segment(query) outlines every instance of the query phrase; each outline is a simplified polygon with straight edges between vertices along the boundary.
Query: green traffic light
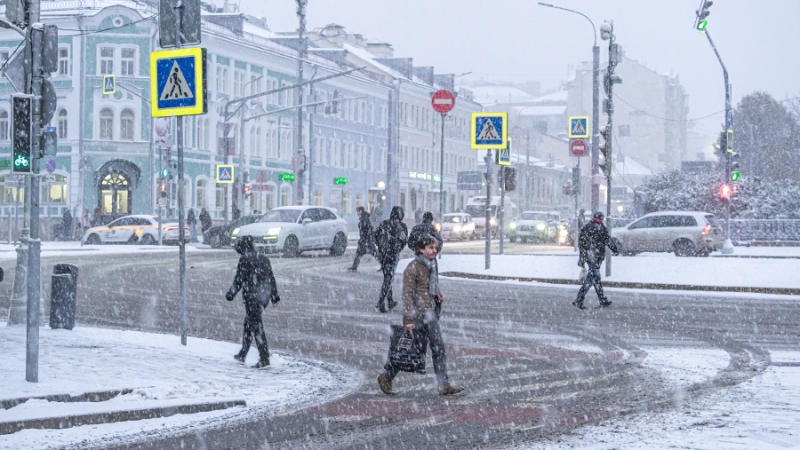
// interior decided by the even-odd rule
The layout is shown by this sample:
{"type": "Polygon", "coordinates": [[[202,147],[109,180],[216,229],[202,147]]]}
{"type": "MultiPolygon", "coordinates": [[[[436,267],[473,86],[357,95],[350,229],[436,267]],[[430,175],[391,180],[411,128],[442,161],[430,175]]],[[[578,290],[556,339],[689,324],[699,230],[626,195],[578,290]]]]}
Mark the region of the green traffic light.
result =
{"type": "Polygon", "coordinates": [[[169,175],[169,169],[167,168],[163,168],[161,172],[162,179],[163,178],[167,178],[169,175]]]}
{"type": "Polygon", "coordinates": [[[698,22],[697,26],[697,30],[700,31],[705,31],[705,29],[707,26],[708,22],[706,20],[702,20],[698,22]]]}
{"type": "Polygon", "coordinates": [[[736,171],[731,173],[731,181],[735,182],[739,180],[740,176],[740,172],[736,171]]]}

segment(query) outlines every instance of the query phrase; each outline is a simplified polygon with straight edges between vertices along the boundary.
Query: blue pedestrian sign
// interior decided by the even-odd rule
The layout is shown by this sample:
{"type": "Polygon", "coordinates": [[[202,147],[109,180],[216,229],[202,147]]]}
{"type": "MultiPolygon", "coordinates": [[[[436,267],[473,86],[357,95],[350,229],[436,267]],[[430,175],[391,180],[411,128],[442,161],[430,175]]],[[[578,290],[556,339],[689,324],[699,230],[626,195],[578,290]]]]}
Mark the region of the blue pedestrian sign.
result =
{"type": "Polygon", "coordinates": [[[206,87],[206,53],[204,48],[184,48],[172,50],[166,50],[151,53],[151,78],[153,82],[151,95],[152,117],[159,117],[194,115],[199,115],[207,112],[206,87]]]}
{"type": "Polygon", "coordinates": [[[116,91],[115,79],[115,75],[111,74],[107,74],[103,76],[103,84],[102,91],[103,95],[107,95],[114,94],[116,91]]]}
{"type": "Polygon", "coordinates": [[[221,164],[216,166],[216,183],[221,184],[232,184],[234,181],[234,166],[231,164],[221,164]]]}
{"type": "Polygon", "coordinates": [[[589,120],[588,116],[569,116],[569,126],[568,133],[570,139],[582,139],[589,138],[589,120]]]}
{"type": "Polygon", "coordinates": [[[511,166],[512,164],[511,159],[511,155],[512,139],[509,137],[506,148],[498,150],[498,164],[502,166],[511,166]]]}
{"type": "Polygon", "coordinates": [[[487,149],[504,149],[506,146],[508,130],[507,127],[507,113],[503,112],[472,112],[471,133],[471,147],[476,150],[487,149]]]}

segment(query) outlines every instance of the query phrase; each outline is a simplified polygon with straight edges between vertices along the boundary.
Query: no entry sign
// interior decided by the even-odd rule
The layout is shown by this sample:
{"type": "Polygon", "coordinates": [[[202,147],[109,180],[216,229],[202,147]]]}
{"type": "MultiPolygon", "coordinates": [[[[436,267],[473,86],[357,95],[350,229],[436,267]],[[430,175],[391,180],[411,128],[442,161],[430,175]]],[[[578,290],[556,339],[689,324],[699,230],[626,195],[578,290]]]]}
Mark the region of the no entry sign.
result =
{"type": "Polygon", "coordinates": [[[453,93],[447,90],[439,90],[434,93],[431,101],[433,109],[437,112],[441,114],[446,114],[454,108],[455,104],[455,97],[453,93]]]}
{"type": "Polygon", "coordinates": [[[587,147],[586,142],[582,139],[574,139],[570,141],[570,150],[571,156],[580,157],[584,156],[587,152],[587,147]]]}

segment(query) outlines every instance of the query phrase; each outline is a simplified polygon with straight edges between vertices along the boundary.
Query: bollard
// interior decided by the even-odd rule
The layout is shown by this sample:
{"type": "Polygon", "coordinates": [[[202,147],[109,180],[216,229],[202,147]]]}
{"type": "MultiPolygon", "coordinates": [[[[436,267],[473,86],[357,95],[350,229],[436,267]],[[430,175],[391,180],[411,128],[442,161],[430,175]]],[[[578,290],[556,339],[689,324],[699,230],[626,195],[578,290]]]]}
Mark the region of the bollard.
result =
{"type": "Polygon", "coordinates": [[[56,264],[53,269],[51,289],[50,327],[53,329],[62,328],[70,330],[74,327],[75,318],[76,298],[77,281],[79,270],[77,266],[70,264],[56,264]]]}

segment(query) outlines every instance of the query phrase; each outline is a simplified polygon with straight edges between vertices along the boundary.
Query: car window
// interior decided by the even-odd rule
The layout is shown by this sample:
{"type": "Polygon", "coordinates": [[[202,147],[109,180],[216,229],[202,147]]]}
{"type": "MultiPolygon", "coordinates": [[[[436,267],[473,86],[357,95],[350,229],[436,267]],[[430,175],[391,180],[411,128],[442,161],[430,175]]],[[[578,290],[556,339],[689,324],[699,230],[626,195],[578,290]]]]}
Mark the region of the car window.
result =
{"type": "Polygon", "coordinates": [[[136,218],[135,220],[134,218],[135,225],[140,226],[148,226],[151,224],[149,220],[144,218],[136,218]]]}
{"type": "Polygon", "coordinates": [[[127,218],[121,218],[117,220],[114,224],[109,226],[128,226],[132,224],[132,220],[133,219],[125,217],[127,218]]]}
{"type": "Polygon", "coordinates": [[[680,220],[680,225],[678,226],[687,227],[693,227],[698,225],[696,220],[694,217],[690,216],[679,216],[680,220]]]}
{"type": "Polygon", "coordinates": [[[318,211],[322,220],[336,220],[337,218],[335,214],[329,210],[321,208],[318,211]]]}
{"type": "Polygon", "coordinates": [[[521,220],[530,220],[545,221],[549,220],[550,215],[549,215],[545,213],[522,213],[520,217],[521,220]]]}
{"type": "Polygon", "coordinates": [[[296,209],[273,209],[258,220],[258,222],[267,223],[283,222],[286,223],[295,223],[300,215],[301,211],[296,209]]]}
{"type": "Polygon", "coordinates": [[[444,222],[451,223],[461,223],[462,221],[462,217],[457,215],[445,215],[444,218],[444,222]]]}
{"type": "Polygon", "coordinates": [[[646,217],[637,221],[630,225],[630,229],[637,229],[652,228],[653,226],[652,221],[653,223],[653,217],[646,217]]]}
{"type": "Polygon", "coordinates": [[[722,225],[717,218],[713,215],[706,215],[704,217],[707,223],[711,225],[713,227],[721,227],[722,225]]]}

